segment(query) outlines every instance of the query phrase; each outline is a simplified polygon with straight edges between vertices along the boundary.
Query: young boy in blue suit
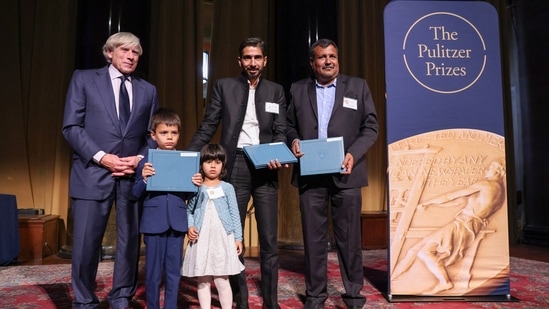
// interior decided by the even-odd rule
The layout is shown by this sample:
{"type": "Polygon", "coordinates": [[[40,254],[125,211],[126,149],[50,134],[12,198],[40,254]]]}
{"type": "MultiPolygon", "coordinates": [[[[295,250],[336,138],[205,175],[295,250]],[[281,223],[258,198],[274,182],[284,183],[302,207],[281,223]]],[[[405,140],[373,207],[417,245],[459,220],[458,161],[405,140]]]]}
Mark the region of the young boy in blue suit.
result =
{"type": "MultiPolygon", "coordinates": [[[[160,290],[164,273],[165,279],[164,308],[168,309],[177,308],[177,301],[178,291],[181,275],[182,255],[184,238],[188,229],[187,208],[186,201],[194,195],[194,193],[177,192],[168,192],[146,191],[147,178],[155,174],[154,168],[145,156],[137,168],[137,178],[133,188],[133,193],[142,203],[143,209],[140,224],[140,231],[144,236],[144,242],[146,247],[145,258],[145,280],[147,309],[160,309],[160,290]]],[[[161,150],[175,150],[180,135],[181,121],[176,113],[167,109],[159,109],[153,116],[151,120],[151,136],[161,150]]],[[[202,175],[198,173],[192,177],[192,182],[199,187],[202,183],[202,175]]]]}

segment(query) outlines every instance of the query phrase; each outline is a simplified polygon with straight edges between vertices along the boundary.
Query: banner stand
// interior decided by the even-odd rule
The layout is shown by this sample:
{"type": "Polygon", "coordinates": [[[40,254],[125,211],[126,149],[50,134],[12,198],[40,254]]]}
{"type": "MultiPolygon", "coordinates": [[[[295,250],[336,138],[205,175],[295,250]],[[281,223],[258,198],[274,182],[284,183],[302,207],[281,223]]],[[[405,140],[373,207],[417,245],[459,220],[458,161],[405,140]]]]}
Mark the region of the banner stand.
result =
{"type": "Polygon", "coordinates": [[[511,296],[507,204],[506,156],[498,17],[494,7],[483,1],[401,1],[391,1],[384,10],[388,167],[388,224],[390,245],[388,252],[388,288],[385,297],[390,302],[416,302],[471,301],[507,302],[519,300],[511,296]]]}

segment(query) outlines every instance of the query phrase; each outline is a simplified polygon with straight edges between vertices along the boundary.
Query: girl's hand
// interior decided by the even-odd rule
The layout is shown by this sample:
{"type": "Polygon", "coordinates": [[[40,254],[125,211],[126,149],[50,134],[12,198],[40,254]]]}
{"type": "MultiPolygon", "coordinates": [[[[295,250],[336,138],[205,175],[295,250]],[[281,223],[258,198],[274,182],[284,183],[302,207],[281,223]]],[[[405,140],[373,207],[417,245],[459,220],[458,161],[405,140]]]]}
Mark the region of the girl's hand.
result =
{"type": "Polygon", "coordinates": [[[189,241],[193,241],[197,239],[198,239],[198,230],[193,226],[194,227],[189,227],[187,234],[189,241]]]}
{"type": "Polygon", "coordinates": [[[202,185],[203,181],[203,179],[202,175],[203,174],[197,173],[192,176],[192,183],[199,187],[202,185]]]}
{"type": "Polygon", "coordinates": [[[236,248],[237,250],[237,254],[240,255],[241,255],[243,250],[243,246],[242,242],[237,240],[238,241],[235,241],[236,248]]]}

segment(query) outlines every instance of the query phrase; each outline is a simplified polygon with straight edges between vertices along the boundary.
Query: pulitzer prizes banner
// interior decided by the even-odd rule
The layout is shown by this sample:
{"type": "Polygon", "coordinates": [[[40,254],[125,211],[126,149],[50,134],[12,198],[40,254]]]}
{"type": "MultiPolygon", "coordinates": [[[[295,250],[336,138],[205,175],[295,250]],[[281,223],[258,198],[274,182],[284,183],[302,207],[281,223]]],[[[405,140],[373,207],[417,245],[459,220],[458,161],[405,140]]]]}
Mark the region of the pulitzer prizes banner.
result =
{"type": "Polygon", "coordinates": [[[489,3],[478,1],[393,1],[386,6],[384,14],[386,59],[387,117],[390,236],[388,300],[395,300],[400,296],[429,296],[446,298],[452,296],[499,297],[503,300],[510,298],[506,186],[505,145],[498,20],[497,13],[489,3]]]}

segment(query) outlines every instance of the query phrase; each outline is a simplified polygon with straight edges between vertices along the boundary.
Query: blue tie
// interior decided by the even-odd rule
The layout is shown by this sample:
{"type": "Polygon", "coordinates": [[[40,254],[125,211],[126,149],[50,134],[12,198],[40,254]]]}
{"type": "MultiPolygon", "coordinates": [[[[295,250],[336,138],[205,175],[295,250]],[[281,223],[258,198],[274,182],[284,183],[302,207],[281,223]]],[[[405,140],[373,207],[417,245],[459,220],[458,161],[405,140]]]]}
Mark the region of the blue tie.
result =
{"type": "Polygon", "coordinates": [[[130,101],[126,86],[125,85],[125,81],[127,77],[123,75],[119,77],[121,80],[120,90],[119,97],[119,118],[120,124],[122,131],[124,131],[128,122],[130,115],[130,101]]]}

